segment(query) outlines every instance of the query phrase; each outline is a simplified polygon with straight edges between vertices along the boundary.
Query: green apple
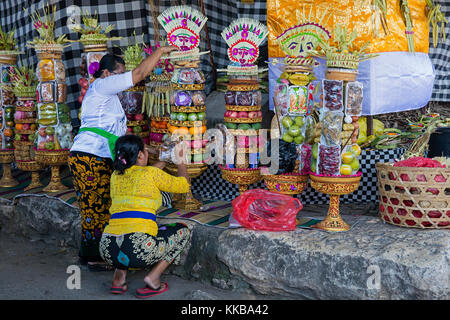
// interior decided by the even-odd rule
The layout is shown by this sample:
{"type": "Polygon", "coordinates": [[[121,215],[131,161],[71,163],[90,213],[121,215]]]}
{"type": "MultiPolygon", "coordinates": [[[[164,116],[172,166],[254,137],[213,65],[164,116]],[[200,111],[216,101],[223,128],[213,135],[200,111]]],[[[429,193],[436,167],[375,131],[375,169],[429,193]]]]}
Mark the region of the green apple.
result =
{"type": "Polygon", "coordinates": [[[232,123],[226,122],[225,125],[228,129],[235,129],[237,128],[237,124],[236,123],[232,123]]]}
{"type": "Polygon", "coordinates": [[[206,119],[206,113],[204,112],[201,112],[197,113],[197,118],[198,120],[202,120],[206,119]]]}
{"type": "Polygon", "coordinates": [[[294,139],[294,143],[297,144],[301,144],[303,143],[305,139],[303,135],[301,133],[300,135],[295,137],[294,139]]]}
{"type": "Polygon", "coordinates": [[[187,114],[185,113],[178,113],[177,118],[178,121],[186,121],[187,119],[187,114]]]}
{"type": "Polygon", "coordinates": [[[294,141],[292,140],[295,139],[291,136],[286,132],[285,132],[282,137],[282,139],[286,142],[290,143],[294,141]]]}
{"type": "Polygon", "coordinates": [[[239,130],[248,130],[252,128],[250,124],[239,124],[238,127],[239,130]]]}
{"type": "Polygon", "coordinates": [[[56,132],[55,131],[54,127],[49,126],[47,127],[46,127],[45,131],[47,135],[52,135],[56,132]]]}
{"type": "Polygon", "coordinates": [[[251,125],[252,127],[252,129],[257,130],[261,129],[262,127],[261,123],[255,123],[251,125]]]}
{"type": "Polygon", "coordinates": [[[299,126],[295,125],[292,125],[288,130],[289,135],[294,136],[292,137],[296,137],[300,135],[301,135],[301,131],[299,126]]]}
{"type": "Polygon", "coordinates": [[[170,119],[173,120],[177,120],[178,116],[178,113],[174,112],[170,114],[170,119]]]}
{"type": "Polygon", "coordinates": [[[292,126],[294,122],[290,116],[285,116],[284,118],[283,116],[282,123],[283,127],[287,129],[291,126],[292,126]]]}
{"type": "Polygon", "coordinates": [[[198,119],[197,114],[195,113],[190,113],[187,115],[187,119],[190,121],[197,121],[198,119]]]}
{"type": "Polygon", "coordinates": [[[304,123],[304,118],[301,116],[297,116],[296,118],[295,116],[294,122],[297,126],[302,127],[303,127],[304,123]]]}

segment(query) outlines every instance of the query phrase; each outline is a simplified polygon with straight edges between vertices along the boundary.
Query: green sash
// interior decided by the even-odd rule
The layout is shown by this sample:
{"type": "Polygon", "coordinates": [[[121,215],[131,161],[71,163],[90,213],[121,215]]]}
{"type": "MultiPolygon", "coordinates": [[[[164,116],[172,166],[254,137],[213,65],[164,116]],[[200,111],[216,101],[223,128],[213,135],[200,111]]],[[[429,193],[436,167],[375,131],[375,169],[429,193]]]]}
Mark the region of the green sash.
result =
{"type": "Polygon", "coordinates": [[[111,157],[114,162],[115,158],[115,144],[119,137],[112,134],[102,129],[96,128],[88,128],[84,127],[86,128],[81,128],[78,133],[86,131],[95,133],[107,139],[108,139],[108,145],[111,153],[111,157]]]}

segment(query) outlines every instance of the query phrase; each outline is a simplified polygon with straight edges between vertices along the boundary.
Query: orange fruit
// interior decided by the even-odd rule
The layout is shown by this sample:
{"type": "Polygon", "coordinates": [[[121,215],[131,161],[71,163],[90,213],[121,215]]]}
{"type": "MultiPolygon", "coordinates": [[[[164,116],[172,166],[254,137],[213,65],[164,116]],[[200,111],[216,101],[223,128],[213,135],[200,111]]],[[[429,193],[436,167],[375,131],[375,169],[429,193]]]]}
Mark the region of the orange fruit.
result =
{"type": "Polygon", "coordinates": [[[202,126],[201,128],[201,132],[202,134],[206,132],[207,128],[206,126],[202,126]]]}
{"type": "Polygon", "coordinates": [[[176,131],[177,134],[181,135],[185,135],[189,134],[189,129],[186,127],[178,127],[176,131]]]}
{"type": "Polygon", "coordinates": [[[16,124],[15,129],[20,131],[21,130],[23,129],[23,124],[16,124]]]}
{"type": "Polygon", "coordinates": [[[194,126],[195,127],[190,127],[189,130],[189,134],[194,135],[198,135],[204,132],[202,132],[202,127],[194,126]]]}
{"type": "Polygon", "coordinates": [[[168,130],[172,135],[178,127],[174,126],[168,125],[168,130]]]}
{"type": "Polygon", "coordinates": [[[14,133],[12,129],[11,128],[7,128],[3,131],[4,135],[4,136],[8,137],[12,137],[14,133]]]}

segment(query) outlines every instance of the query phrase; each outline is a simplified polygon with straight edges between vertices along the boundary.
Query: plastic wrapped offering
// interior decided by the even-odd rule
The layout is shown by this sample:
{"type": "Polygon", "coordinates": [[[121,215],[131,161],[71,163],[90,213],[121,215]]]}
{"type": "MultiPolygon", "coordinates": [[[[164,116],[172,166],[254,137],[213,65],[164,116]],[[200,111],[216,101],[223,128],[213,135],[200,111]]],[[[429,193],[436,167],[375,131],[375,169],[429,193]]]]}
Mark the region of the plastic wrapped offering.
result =
{"type": "Polygon", "coordinates": [[[337,80],[331,80],[323,79],[323,94],[324,104],[323,104],[325,111],[342,111],[343,107],[343,81],[337,80]]]}

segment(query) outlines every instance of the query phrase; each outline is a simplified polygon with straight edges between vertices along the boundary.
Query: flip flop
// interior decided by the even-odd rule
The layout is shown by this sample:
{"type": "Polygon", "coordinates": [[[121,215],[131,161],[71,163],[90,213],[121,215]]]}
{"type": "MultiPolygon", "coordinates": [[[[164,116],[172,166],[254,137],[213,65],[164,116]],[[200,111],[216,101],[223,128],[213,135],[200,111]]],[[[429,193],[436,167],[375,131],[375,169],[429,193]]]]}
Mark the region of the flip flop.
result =
{"type": "Polygon", "coordinates": [[[110,293],[113,294],[123,294],[128,291],[127,283],[125,283],[121,286],[111,286],[110,289],[110,293]]]}
{"type": "Polygon", "coordinates": [[[89,264],[88,262],[87,267],[88,265],[88,270],[94,272],[112,271],[116,270],[114,269],[116,268],[107,264],[102,263],[98,264],[89,264]]]}
{"type": "Polygon", "coordinates": [[[161,284],[159,288],[155,290],[155,289],[150,288],[148,285],[145,287],[137,289],[136,293],[136,297],[142,299],[148,298],[154,296],[161,294],[167,291],[168,289],[168,283],[164,282],[161,282],[161,284]],[[161,289],[163,284],[165,285],[165,289],[161,289]]]}

